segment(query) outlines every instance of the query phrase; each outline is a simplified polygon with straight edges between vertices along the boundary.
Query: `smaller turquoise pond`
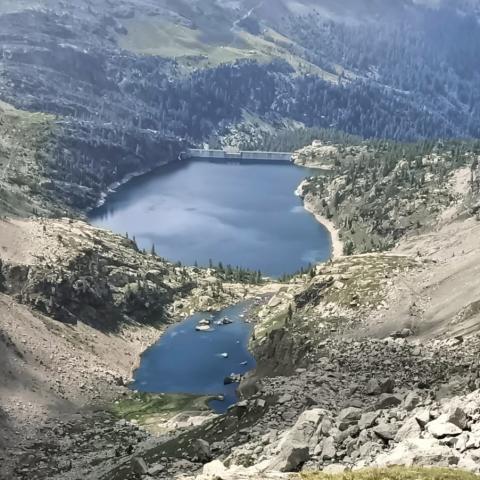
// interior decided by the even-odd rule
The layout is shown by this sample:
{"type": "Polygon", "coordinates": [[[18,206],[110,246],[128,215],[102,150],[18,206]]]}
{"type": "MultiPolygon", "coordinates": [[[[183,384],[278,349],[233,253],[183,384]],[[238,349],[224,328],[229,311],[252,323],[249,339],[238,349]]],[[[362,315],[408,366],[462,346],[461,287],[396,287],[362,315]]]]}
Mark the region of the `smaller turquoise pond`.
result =
{"type": "Polygon", "coordinates": [[[143,354],[140,367],[135,374],[135,381],[130,387],[143,392],[158,393],[184,393],[206,395],[223,395],[225,400],[211,400],[210,407],[218,413],[223,413],[233,404],[238,401],[236,391],[238,384],[224,385],[224,379],[232,374],[243,374],[255,368],[255,360],[247,348],[252,327],[242,317],[248,309],[249,303],[245,302],[212,314],[196,314],[169,328],[162,336],[160,340],[143,354]],[[212,330],[207,332],[196,331],[195,328],[201,319],[212,319],[212,330]],[[215,322],[226,317],[234,323],[216,326],[215,322]],[[227,358],[222,357],[224,353],[228,354],[227,358]]]}

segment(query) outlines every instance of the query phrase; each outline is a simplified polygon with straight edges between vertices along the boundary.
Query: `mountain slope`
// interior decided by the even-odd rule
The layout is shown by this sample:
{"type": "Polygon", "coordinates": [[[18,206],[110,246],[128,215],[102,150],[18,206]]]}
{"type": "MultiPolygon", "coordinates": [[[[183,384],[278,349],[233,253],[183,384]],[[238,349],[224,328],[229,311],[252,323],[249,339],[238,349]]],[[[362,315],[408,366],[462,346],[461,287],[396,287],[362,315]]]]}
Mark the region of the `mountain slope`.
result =
{"type": "Polygon", "coordinates": [[[270,2],[161,1],[125,1],[112,7],[106,0],[93,5],[83,1],[68,5],[52,0],[39,2],[0,2],[0,24],[3,34],[0,81],[0,97],[18,107],[62,115],[74,137],[79,131],[102,131],[102,140],[122,144],[126,135],[136,139],[140,158],[147,144],[156,136],[185,138],[196,143],[224,134],[231,126],[242,122],[246,112],[275,126],[294,121],[310,126],[332,127],[366,137],[409,139],[424,137],[476,137],[480,131],[480,74],[475,50],[480,40],[480,27],[468,5],[459,10],[446,4],[431,8],[411,2],[333,2],[325,0],[275,3],[275,9],[270,2]]]}

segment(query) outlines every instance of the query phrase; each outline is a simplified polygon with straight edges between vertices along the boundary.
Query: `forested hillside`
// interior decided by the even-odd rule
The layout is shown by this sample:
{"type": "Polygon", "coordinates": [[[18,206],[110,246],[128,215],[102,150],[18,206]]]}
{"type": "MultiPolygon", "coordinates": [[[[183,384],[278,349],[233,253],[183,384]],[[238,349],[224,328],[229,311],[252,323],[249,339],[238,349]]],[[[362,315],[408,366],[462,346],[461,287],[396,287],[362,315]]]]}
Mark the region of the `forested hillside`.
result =
{"type": "Polygon", "coordinates": [[[436,8],[406,2],[332,2],[325,0],[295,3],[281,2],[273,9],[268,1],[258,5],[248,1],[223,4],[210,0],[198,0],[191,5],[181,2],[123,1],[112,9],[108,2],[65,4],[52,0],[40,2],[0,2],[0,24],[2,39],[0,98],[21,108],[58,114],[72,136],[77,129],[103,132],[96,142],[122,144],[127,134],[138,139],[140,155],[149,134],[182,137],[196,143],[226,134],[232,125],[242,124],[246,113],[276,128],[288,122],[309,127],[333,128],[364,137],[408,140],[424,138],[479,136],[480,131],[480,68],[476,59],[476,47],[480,42],[480,30],[474,7],[466,2],[449,4],[436,8]]]}
{"type": "Polygon", "coordinates": [[[410,233],[423,231],[425,227],[433,227],[439,220],[439,216],[461,197],[471,213],[479,213],[478,188],[479,177],[478,164],[480,145],[479,141],[447,142],[435,142],[427,141],[408,144],[395,143],[389,141],[361,142],[337,136],[338,143],[316,141],[313,145],[296,152],[294,156],[296,163],[321,169],[328,173],[308,178],[299,190],[311,209],[337,225],[344,245],[344,254],[391,250],[401,238],[410,233]]]}

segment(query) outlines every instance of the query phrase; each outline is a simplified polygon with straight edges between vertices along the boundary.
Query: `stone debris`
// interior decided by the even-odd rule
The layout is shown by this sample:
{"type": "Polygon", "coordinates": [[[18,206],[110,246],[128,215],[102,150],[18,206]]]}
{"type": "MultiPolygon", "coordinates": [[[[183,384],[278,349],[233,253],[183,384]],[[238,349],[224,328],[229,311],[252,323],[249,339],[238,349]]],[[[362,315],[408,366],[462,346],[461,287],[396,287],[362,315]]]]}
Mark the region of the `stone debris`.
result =
{"type": "MultiPolygon", "coordinates": [[[[233,474],[240,465],[247,469],[238,478],[261,478],[259,471],[272,474],[305,470],[320,470],[330,473],[371,466],[410,465],[429,466],[458,466],[474,472],[480,472],[480,389],[468,393],[476,381],[476,374],[471,375],[467,357],[474,354],[480,340],[475,336],[463,345],[461,364],[465,364],[465,374],[456,372],[451,361],[452,375],[437,369],[443,358],[454,358],[460,353],[452,346],[436,343],[437,352],[431,351],[433,344],[424,345],[415,355],[417,364],[410,365],[410,378],[403,380],[398,376],[393,383],[396,361],[406,364],[401,358],[395,358],[401,350],[417,348],[410,345],[370,340],[343,343],[331,342],[328,359],[312,365],[301,375],[263,379],[258,393],[248,400],[249,406],[256,396],[277,393],[277,401],[272,404],[258,424],[249,431],[248,442],[233,448],[222,463],[225,472],[219,478],[236,478],[233,474]],[[437,399],[436,393],[452,387],[467,393],[437,399]],[[350,402],[359,405],[339,408],[340,400],[350,384],[350,402]],[[346,365],[346,350],[357,360],[356,372],[352,372],[346,365]],[[435,391],[418,387],[422,374],[428,377],[430,385],[434,385],[435,391]],[[364,369],[358,368],[358,356],[353,352],[362,352],[364,369]],[[378,358],[378,365],[368,355],[369,348],[378,358]],[[293,392],[304,392],[303,396],[296,396],[293,392]],[[343,368],[336,368],[337,359],[343,368]],[[441,383],[447,378],[451,381],[447,384],[441,383]],[[388,385],[380,390],[376,386],[388,385]],[[432,360],[424,363],[426,357],[432,360]]],[[[208,464],[204,473],[190,478],[204,479],[208,464]]]]}

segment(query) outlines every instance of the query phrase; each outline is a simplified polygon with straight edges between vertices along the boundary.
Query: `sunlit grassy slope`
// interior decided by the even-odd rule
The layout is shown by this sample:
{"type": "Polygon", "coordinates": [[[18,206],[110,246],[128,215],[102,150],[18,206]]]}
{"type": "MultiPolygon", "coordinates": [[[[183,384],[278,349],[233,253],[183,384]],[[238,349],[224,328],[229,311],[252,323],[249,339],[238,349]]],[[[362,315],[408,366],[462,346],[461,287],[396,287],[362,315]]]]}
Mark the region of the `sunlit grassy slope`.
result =
{"type": "Polygon", "coordinates": [[[303,480],[478,480],[479,477],[474,474],[460,470],[455,469],[437,468],[414,468],[396,467],[387,469],[371,469],[332,475],[320,473],[309,473],[301,474],[300,477],[303,480]]]}
{"type": "Polygon", "coordinates": [[[326,72],[302,58],[300,54],[301,49],[293,42],[272,29],[267,29],[260,35],[254,35],[238,29],[231,29],[229,25],[224,23],[214,24],[203,22],[199,25],[187,25],[169,20],[160,16],[156,17],[137,16],[123,22],[129,32],[125,35],[120,33],[117,38],[119,45],[123,48],[138,54],[153,55],[176,58],[179,62],[188,67],[205,67],[232,62],[239,59],[254,59],[261,62],[267,62],[277,58],[285,59],[298,73],[309,73],[318,75],[325,79],[333,82],[337,80],[337,76],[333,73],[326,72]]]}

